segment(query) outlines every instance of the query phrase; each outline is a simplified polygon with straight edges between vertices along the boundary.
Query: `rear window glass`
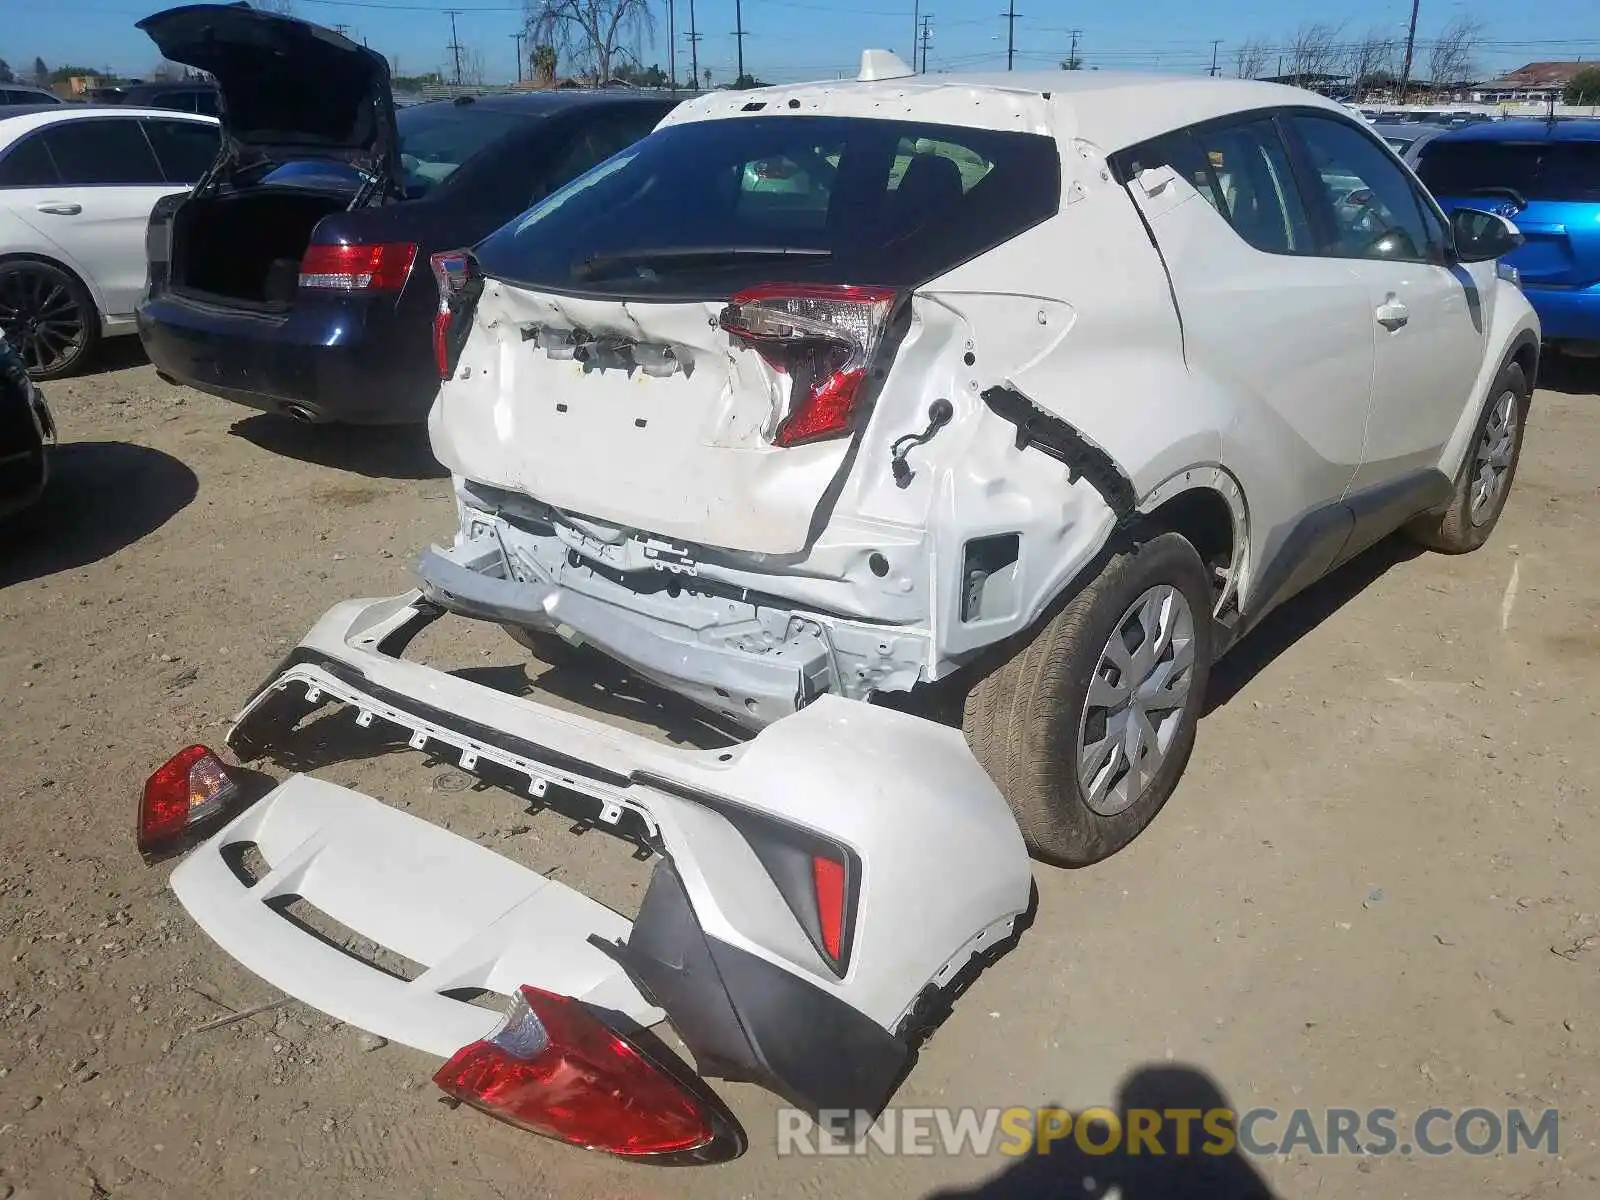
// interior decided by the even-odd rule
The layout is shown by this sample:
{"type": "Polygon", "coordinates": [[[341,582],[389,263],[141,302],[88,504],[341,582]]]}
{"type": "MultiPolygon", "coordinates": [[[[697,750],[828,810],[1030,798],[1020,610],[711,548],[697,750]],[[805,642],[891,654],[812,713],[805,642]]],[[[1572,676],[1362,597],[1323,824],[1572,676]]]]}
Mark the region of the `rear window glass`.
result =
{"type": "Polygon", "coordinates": [[[1017,235],[1057,211],[1060,192],[1059,158],[1053,139],[1038,135],[854,118],[776,116],[690,123],[661,129],[564,187],[488,238],[478,249],[484,271],[530,286],[585,293],[726,296],[730,290],[781,275],[795,281],[916,286],[1017,235]]]}
{"type": "Polygon", "coordinates": [[[1600,202],[1600,142],[1490,142],[1437,140],[1423,148],[1418,171],[1421,179],[1435,195],[1461,197],[1494,189],[1510,188],[1529,200],[1600,202]]]}
{"type": "MultiPolygon", "coordinates": [[[[407,197],[417,198],[454,173],[461,165],[507,133],[529,121],[526,115],[440,102],[401,109],[396,115],[404,187],[407,197]]],[[[264,178],[263,182],[280,185],[315,187],[337,186],[354,187],[360,182],[353,168],[323,160],[284,163],[264,178]]]]}

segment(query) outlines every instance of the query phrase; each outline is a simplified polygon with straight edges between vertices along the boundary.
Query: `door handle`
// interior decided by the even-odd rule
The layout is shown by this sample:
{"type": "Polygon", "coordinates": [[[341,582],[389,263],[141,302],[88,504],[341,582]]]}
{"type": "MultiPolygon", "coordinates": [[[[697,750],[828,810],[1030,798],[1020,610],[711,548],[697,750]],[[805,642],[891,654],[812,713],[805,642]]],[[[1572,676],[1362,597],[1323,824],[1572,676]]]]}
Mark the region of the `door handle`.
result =
{"type": "Polygon", "coordinates": [[[1409,319],[1409,308],[1392,294],[1374,310],[1377,322],[1388,330],[1394,332],[1407,324],[1409,319]]]}
{"type": "Polygon", "coordinates": [[[81,214],[82,208],[81,204],[66,202],[45,202],[36,206],[38,212],[51,215],[74,216],[81,214]]]}

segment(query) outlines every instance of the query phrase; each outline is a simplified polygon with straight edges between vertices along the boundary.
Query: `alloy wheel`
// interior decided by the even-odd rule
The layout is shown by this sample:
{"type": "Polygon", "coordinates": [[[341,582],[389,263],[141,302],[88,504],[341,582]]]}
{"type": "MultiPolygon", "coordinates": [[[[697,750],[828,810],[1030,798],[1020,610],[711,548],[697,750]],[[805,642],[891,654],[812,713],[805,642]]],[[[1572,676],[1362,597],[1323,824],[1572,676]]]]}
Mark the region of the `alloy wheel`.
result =
{"type": "Polygon", "coordinates": [[[1181,590],[1161,583],[1145,591],[1124,612],[1102,650],[1089,682],[1077,746],[1079,783],[1088,806],[1102,816],[1114,816],[1138,802],[1153,781],[1178,735],[1194,676],[1195,635],[1194,614],[1181,590]]]}
{"type": "Polygon", "coordinates": [[[48,265],[23,262],[0,267],[0,328],[31,374],[47,374],[65,369],[82,353],[88,337],[87,315],[64,275],[48,265]]]}

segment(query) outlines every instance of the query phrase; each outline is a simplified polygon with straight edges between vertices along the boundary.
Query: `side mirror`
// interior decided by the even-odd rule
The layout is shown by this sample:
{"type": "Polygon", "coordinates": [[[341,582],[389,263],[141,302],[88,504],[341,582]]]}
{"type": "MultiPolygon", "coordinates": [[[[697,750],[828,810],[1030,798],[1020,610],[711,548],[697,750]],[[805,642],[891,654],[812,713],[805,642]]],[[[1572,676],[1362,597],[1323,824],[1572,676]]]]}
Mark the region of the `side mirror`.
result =
{"type": "Polygon", "coordinates": [[[1452,212],[1450,221],[1456,260],[1465,263],[1489,261],[1504,257],[1525,243],[1525,237],[1511,220],[1498,214],[1467,208],[1459,208],[1452,212]]]}

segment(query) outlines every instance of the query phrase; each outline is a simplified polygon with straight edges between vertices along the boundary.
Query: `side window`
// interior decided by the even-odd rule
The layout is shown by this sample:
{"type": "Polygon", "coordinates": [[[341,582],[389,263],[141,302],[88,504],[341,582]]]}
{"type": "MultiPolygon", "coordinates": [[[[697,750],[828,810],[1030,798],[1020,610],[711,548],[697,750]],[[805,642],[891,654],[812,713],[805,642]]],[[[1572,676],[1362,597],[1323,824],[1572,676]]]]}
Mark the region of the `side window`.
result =
{"type": "Polygon", "coordinates": [[[166,182],[181,184],[192,184],[198,181],[216,158],[220,137],[217,126],[195,121],[148,119],[142,122],[162,169],[166,182]]]}
{"type": "Polygon", "coordinates": [[[137,120],[125,119],[90,119],[65,121],[46,129],[44,137],[65,185],[117,185],[162,184],[166,181],[137,120]]]}
{"type": "Polygon", "coordinates": [[[193,110],[200,115],[213,116],[220,116],[220,107],[216,93],[209,91],[199,91],[193,95],[193,110]]]}
{"type": "Polygon", "coordinates": [[[1227,220],[1228,212],[1222,198],[1220,185],[1215,172],[1191,132],[1185,130],[1158,138],[1126,152],[1122,162],[1123,175],[1130,181],[1149,168],[1168,166],[1189,183],[1227,220]]]}
{"type": "Polygon", "coordinates": [[[1288,154],[1273,119],[1263,118],[1240,123],[1197,128],[1193,136],[1214,178],[1219,205],[1240,237],[1254,248],[1271,253],[1306,253],[1312,248],[1311,224],[1295,182],[1288,154]]]}
{"type": "Polygon", "coordinates": [[[1404,171],[1364,132],[1336,118],[1301,114],[1290,118],[1304,145],[1325,212],[1331,217],[1332,240],[1318,249],[1321,253],[1342,257],[1416,262],[1432,260],[1438,245],[1423,217],[1419,199],[1404,171]]]}
{"type": "Polygon", "coordinates": [[[0,160],[0,188],[15,187],[47,187],[59,185],[61,180],[41,133],[36,133],[13,144],[0,160]]]}

